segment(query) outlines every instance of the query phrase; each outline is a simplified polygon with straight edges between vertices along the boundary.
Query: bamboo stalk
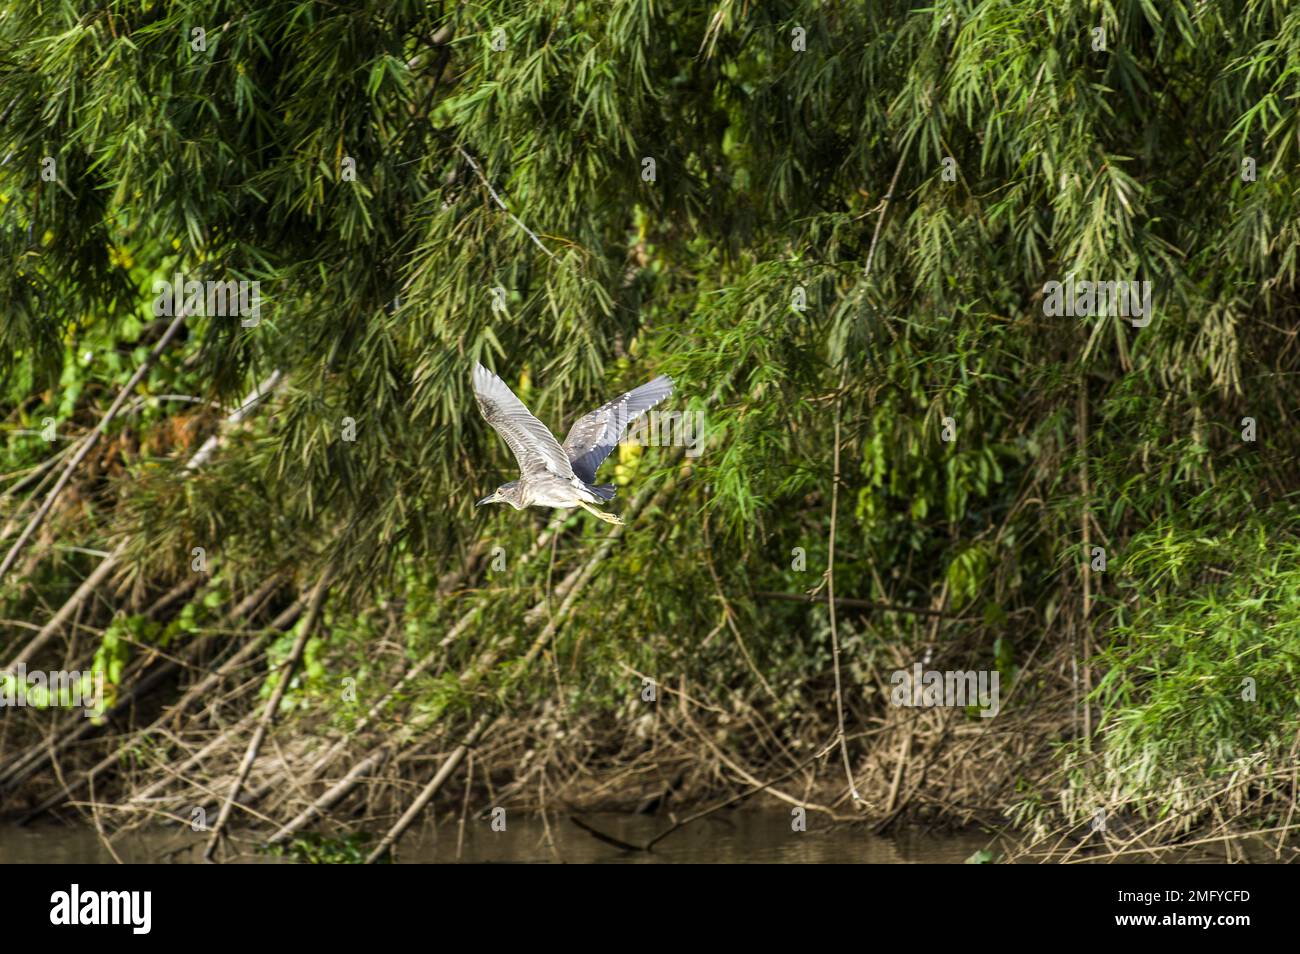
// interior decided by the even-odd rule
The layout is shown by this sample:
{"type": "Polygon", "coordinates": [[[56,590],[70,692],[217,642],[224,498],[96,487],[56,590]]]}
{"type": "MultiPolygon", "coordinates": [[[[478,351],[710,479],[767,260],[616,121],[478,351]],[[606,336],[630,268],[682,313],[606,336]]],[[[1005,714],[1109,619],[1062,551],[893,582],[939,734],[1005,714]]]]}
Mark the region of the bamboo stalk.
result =
{"type": "MultiPolygon", "coordinates": [[[[367,858],[365,864],[374,864],[386,854],[440,789],[467,753],[496,721],[497,715],[486,713],[480,715],[463,740],[446,760],[431,780],[367,858]]],[[[594,555],[580,568],[561,605],[534,641],[514,672],[514,682],[525,673],[550,641],[595,573],[595,569],[608,555],[626,528],[626,524],[615,525],[605,537],[594,555]]],[[[652,488],[647,487],[633,500],[628,509],[629,516],[639,512],[651,498],[652,488]]],[[[494,664],[499,653],[489,651],[476,668],[483,674],[494,664]]],[[[675,481],[670,481],[653,496],[656,503],[664,499],[675,485],[675,481]]],[[[537,604],[544,609],[546,599],[537,604]]],[[[531,613],[539,612],[536,605],[531,613]]]]}
{"type": "Polygon", "coordinates": [[[323,813],[329,810],[348,794],[371,771],[383,764],[390,755],[393,747],[391,743],[386,742],[377,748],[351,768],[346,775],[315,800],[290,821],[281,826],[267,841],[268,846],[280,844],[300,831],[323,813]]]}
{"type": "Polygon", "coordinates": [[[1091,619],[1092,599],[1090,513],[1090,484],[1088,468],[1088,411],[1086,371],[1080,381],[1077,405],[1077,419],[1080,460],[1080,484],[1082,500],[1082,511],[1081,515],[1083,552],[1082,587],[1082,648],[1084,681],[1083,694],[1083,714],[1085,747],[1091,748],[1092,720],[1090,695],[1092,690],[1091,645],[1091,619]]]}
{"type": "Polygon", "coordinates": [[[329,567],[322,573],[309,602],[307,613],[270,699],[267,704],[251,739],[235,780],[221,810],[203,854],[204,861],[211,861],[235,803],[256,759],[262,743],[275,718],[277,711],[299,662],[309,638],[319,618],[333,573],[333,568],[329,567]]]}
{"type": "MultiPolygon", "coordinates": [[[[56,635],[67,621],[116,567],[125,552],[129,538],[124,538],[96,568],[91,575],[37,635],[17,655],[6,668],[13,669],[30,658],[56,635]]],[[[208,460],[229,428],[239,423],[269,394],[282,382],[281,373],[277,370],[251,392],[237,408],[229,414],[223,423],[221,434],[213,435],[185,465],[187,471],[196,470],[208,460]]],[[[4,571],[0,568],[0,579],[4,571]]],[[[14,546],[19,547],[21,539],[14,546]]]]}
{"type": "Polygon", "coordinates": [[[71,478],[72,474],[97,443],[127,398],[164,351],[187,316],[185,310],[181,309],[156,344],[124,386],[120,390],[94,431],[87,435],[38,509],[0,563],[0,579],[4,578],[16,561],[21,551],[44,521],[58,497],[71,478]]]}
{"type": "MultiPolygon", "coordinates": [[[[371,751],[357,763],[336,783],[273,833],[267,844],[279,844],[296,834],[348,795],[369,771],[383,762],[426,725],[432,717],[424,717],[406,725],[398,736],[387,740],[371,751]]],[[[380,713],[389,700],[408,683],[422,673],[441,655],[441,651],[454,642],[472,625],[478,614],[477,608],[471,608],[462,615],[435,647],[405,673],[398,681],[368,712],[352,736],[357,734],[380,713]]],[[[520,560],[521,566],[528,562],[563,530],[564,514],[557,514],[537,538],[529,552],[520,560]]],[[[315,778],[342,751],[349,739],[345,738],[336,743],[322,760],[318,760],[308,778],[315,778]]],[[[473,669],[484,672],[495,662],[495,655],[489,657],[484,654],[473,669]]],[[[485,547],[480,540],[470,553],[481,553],[485,547]]],[[[541,603],[528,612],[536,612],[541,603]]],[[[440,581],[438,591],[444,591],[440,581]]]]}
{"type": "MultiPolygon", "coordinates": [[[[203,695],[246,661],[262,647],[266,637],[260,634],[251,639],[224,663],[189,689],[180,700],[160,715],[149,725],[132,734],[99,762],[20,818],[18,825],[24,825],[40,815],[61,805],[92,780],[102,771],[119,760],[126,751],[150,736],[169,719],[173,719],[186,710],[193,701],[203,695]]],[[[269,580],[241,602],[224,618],[227,623],[241,618],[280,584],[278,580],[269,580]]],[[[278,630],[291,623],[301,606],[301,600],[296,602],[271,623],[271,630],[278,630]]],[[[205,638],[196,644],[195,651],[207,642],[205,638]]]]}
{"type": "Polygon", "coordinates": [[[458,766],[464,757],[478,741],[495,720],[497,715],[481,714],[459,745],[443,763],[433,778],[366,859],[364,864],[373,864],[382,858],[401,837],[458,766]]]}
{"type": "Polygon", "coordinates": [[[102,560],[72,595],[46,624],[13,658],[5,668],[11,671],[30,659],[59,633],[63,627],[106,579],[115,568],[126,549],[127,541],[123,540],[102,560]]]}

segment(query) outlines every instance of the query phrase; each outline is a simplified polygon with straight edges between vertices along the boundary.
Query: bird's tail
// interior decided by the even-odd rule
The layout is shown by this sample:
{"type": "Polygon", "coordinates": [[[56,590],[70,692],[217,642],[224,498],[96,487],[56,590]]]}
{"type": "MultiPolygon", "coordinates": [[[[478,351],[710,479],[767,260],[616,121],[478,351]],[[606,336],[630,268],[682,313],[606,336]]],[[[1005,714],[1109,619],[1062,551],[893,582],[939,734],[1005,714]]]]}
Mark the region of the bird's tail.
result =
{"type": "Polygon", "coordinates": [[[612,500],[616,494],[616,489],[615,485],[609,484],[603,485],[587,485],[590,491],[599,497],[605,502],[612,500]]]}

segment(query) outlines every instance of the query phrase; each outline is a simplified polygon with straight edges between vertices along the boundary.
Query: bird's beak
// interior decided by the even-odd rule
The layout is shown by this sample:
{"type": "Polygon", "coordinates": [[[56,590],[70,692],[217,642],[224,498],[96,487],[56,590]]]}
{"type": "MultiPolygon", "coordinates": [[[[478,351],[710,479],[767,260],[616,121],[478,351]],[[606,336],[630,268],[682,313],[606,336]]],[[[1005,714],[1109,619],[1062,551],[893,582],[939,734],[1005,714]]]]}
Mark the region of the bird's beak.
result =
{"type": "Polygon", "coordinates": [[[494,502],[496,498],[496,494],[495,493],[478,501],[475,506],[477,507],[494,502]]]}

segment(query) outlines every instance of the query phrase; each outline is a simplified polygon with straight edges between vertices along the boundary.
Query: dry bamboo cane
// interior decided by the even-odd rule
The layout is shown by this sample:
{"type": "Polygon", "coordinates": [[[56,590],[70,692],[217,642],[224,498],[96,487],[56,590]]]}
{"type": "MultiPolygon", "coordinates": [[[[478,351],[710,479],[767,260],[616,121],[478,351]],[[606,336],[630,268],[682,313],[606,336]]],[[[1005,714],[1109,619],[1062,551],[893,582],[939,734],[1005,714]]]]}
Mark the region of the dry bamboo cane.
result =
{"type": "Polygon", "coordinates": [[[95,429],[84,439],[37,511],[28,522],[19,536],[0,563],[0,580],[4,578],[16,561],[23,548],[39,528],[52,508],[59,495],[71,478],[72,474],[105,432],[127,397],[161,355],[182,324],[186,316],[185,310],[181,309],[180,313],[171,322],[157,343],[119,392],[95,429]]]}
{"type": "MultiPolygon", "coordinates": [[[[498,713],[483,713],[412,804],[386,834],[379,844],[365,860],[365,864],[374,864],[387,854],[437,793],[466,755],[496,721],[498,713]]],[[[527,671],[552,638],[595,573],[595,569],[607,556],[626,528],[624,524],[615,526],[605,537],[597,551],[587,563],[579,569],[561,605],[529,648],[514,675],[515,681],[527,671]]],[[[628,509],[629,516],[636,515],[651,497],[653,489],[648,487],[633,500],[628,509]]],[[[656,504],[665,498],[676,482],[670,480],[654,497],[656,504]]],[[[494,664],[498,653],[485,653],[486,666],[480,663],[480,672],[485,672],[494,664]]]]}
{"type": "MultiPolygon", "coordinates": [[[[62,804],[105,769],[119,760],[128,749],[139,744],[151,735],[166,721],[185,711],[194,700],[205,693],[241,665],[261,647],[265,639],[264,635],[258,635],[251,639],[216,670],[206,676],[187,691],[177,703],[170,707],[149,725],[133,733],[99,762],[23,816],[17,824],[24,825],[40,815],[62,804]]],[[[222,621],[226,625],[241,618],[255,607],[281,583],[274,579],[268,581],[239,603],[222,621]]],[[[273,622],[270,628],[275,631],[292,622],[301,606],[301,601],[296,601],[273,622]]]]}
{"type": "Polygon", "coordinates": [[[150,784],[140,791],[132,793],[120,807],[126,811],[151,799],[169,784],[217,751],[228,744],[232,738],[241,735],[246,728],[252,724],[257,715],[257,710],[253,709],[230,726],[226,728],[196,752],[174,768],[170,768],[167,776],[150,784]]]}
{"type": "Polygon", "coordinates": [[[106,712],[99,723],[83,717],[74,718],[55,731],[55,736],[45,744],[34,747],[11,768],[6,773],[0,785],[0,791],[14,789],[55,757],[59,751],[89,735],[128,709],[159,686],[177,667],[176,663],[168,661],[155,667],[133,684],[127,693],[106,712]]]}
{"type": "MultiPolygon", "coordinates": [[[[18,654],[6,668],[13,669],[30,658],[57,634],[65,623],[91,596],[95,590],[116,567],[129,542],[125,538],[102,561],[58,612],[18,654]]],[[[221,436],[232,426],[240,422],[283,381],[278,369],[261,383],[223,421],[221,434],[211,437],[186,464],[186,470],[195,470],[209,458],[219,444],[221,436]]],[[[32,750],[0,772],[0,791],[11,788],[15,780],[30,777],[33,765],[42,765],[53,753],[55,749],[32,750]]],[[[95,728],[94,723],[88,722],[79,726],[74,723],[64,727],[59,747],[81,738],[95,728]]],[[[115,707],[110,717],[140,695],[139,689],[133,689],[128,698],[115,707]]],[[[156,671],[150,678],[150,688],[160,680],[156,671]]]]}
{"type": "MultiPolygon", "coordinates": [[[[434,717],[426,716],[407,725],[397,738],[389,738],[372,750],[337,782],[271,835],[268,844],[279,844],[296,834],[348,795],[370,770],[378,766],[422,729],[434,717]]],[[[367,713],[362,722],[350,735],[355,738],[380,713],[394,695],[412,680],[425,671],[440,657],[441,651],[454,642],[471,626],[479,610],[473,607],[462,615],[435,647],[405,673],[402,677],[367,713]]],[[[537,538],[531,549],[518,563],[525,565],[550,543],[552,538],[563,530],[564,514],[557,514],[537,538]]],[[[335,743],[322,759],[313,766],[307,780],[312,781],[345,749],[348,737],[335,743]]],[[[482,672],[494,662],[495,657],[481,657],[472,670],[482,672]]],[[[481,543],[473,547],[472,553],[480,553],[483,547],[481,543]]]]}
{"type": "MultiPolygon", "coordinates": [[[[143,732],[148,732],[185,709],[196,696],[201,694],[244,662],[262,648],[264,637],[260,636],[245,645],[215,673],[188,691],[184,697],[143,732]]],[[[168,777],[155,782],[129,799],[129,805],[153,795],[180,774],[202,761],[223,745],[227,735],[241,733],[251,719],[251,713],[232,729],[228,729],[176,769],[171,770],[168,777]]],[[[378,714],[381,707],[411,679],[416,677],[435,661],[436,653],[430,653],[408,672],[367,714],[352,734],[362,731],[378,714]]],[[[314,780],[345,747],[348,737],[335,743],[327,753],[315,762],[304,777],[306,781],[314,780]]],[[[271,631],[284,630],[303,607],[303,600],[299,599],[268,626],[271,631]]],[[[249,790],[240,804],[247,805],[257,801],[275,786],[275,780],[269,780],[249,790]]]]}
{"type": "MultiPolygon", "coordinates": [[[[57,634],[67,621],[114,569],[125,552],[128,540],[124,538],[97,567],[56,614],[5,668],[12,669],[29,659],[57,634]]],[[[281,373],[277,370],[251,392],[237,408],[228,415],[222,426],[223,434],[246,417],[256,405],[275,389],[282,381],[281,373]]],[[[220,435],[213,435],[185,465],[187,471],[195,470],[207,461],[219,443],[220,435]]],[[[15,542],[15,549],[24,541],[15,542]]]]}
{"type": "Polygon", "coordinates": [[[247,749],[236,778],[223,805],[203,855],[204,861],[211,861],[237,798],[257,756],[263,740],[274,721],[278,709],[311,634],[319,618],[333,574],[333,567],[327,567],[316,584],[309,603],[306,617],[302,622],[299,633],[247,749]]]}
{"type": "Polygon", "coordinates": [[[280,844],[300,831],[323,813],[329,810],[354,789],[367,774],[384,763],[392,753],[395,744],[390,741],[382,744],[353,766],[346,775],[292,819],[273,834],[268,840],[267,845],[280,844]]]}
{"type": "Polygon", "coordinates": [[[116,567],[119,560],[126,550],[127,542],[123,540],[103,559],[57,612],[16,655],[5,668],[11,671],[32,657],[61,631],[63,627],[116,567]]]}
{"type": "Polygon", "coordinates": [[[386,855],[391,848],[410,826],[468,753],[497,718],[495,714],[483,713],[454,751],[443,763],[433,778],[397,822],[385,835],[379,844],[365,860],[365,864],[373,864],[386,855]]]}
{"type": "MultiPolygon", "coordinates": [[[[0,773],[0,792],[7,791],[31,776],[36,769],[43,765],[68,745],[83,738],[95,729],[101,727],[160,682],[159,673],[171,673],[178,665],[170,660],[162,663],[160,667],[144,677],[149,680],[147,686],[134,684],[126,699],[116,704],[101,720],[88,722],[83,718],[71,718],[55,728],[44,741],[28,748],[26,752],[9,762],[0,773]]],[[[144,661],[128,670],[128,682],[141,675],[146,667],[144,661]]],[[[147,612],[152,613],[164,606],[168,597],[164,597],[147,612]]],[[[196,652],[199,647],[194,647],[192,651],[196,652]]]]}
{"type": "MultiPolygon", "coordinates": [[[[61,726],[43,743],[32,747],[22,756],[6,767],[0,782],[0,792],[12,790],[23,783],[48,762],[52,761],[63,750],[108,724],[158,687],[182,665],[179,661],[167,660],[145,671],[146,665],[142,662],[130,676],[138,681],[132,682],[124,697],[120,699],[97,721],[74,717],[61,726]]],[[[201,637],[190,649],[190,655],[197,655],[212,637],[201,637]]],[[[162,723],[160,718],[154,725],[162,723]]]]}

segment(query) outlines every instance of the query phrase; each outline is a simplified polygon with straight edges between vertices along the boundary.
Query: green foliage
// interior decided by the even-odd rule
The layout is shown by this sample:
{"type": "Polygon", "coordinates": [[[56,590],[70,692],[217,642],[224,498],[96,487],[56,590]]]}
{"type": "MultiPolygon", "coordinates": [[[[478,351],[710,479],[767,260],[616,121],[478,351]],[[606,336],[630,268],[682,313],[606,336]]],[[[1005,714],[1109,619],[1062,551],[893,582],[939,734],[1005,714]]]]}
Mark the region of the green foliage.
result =
{"type": "MultiPolygon", "coordinates": [[[[1290,99],[1300,62],[1300,7],[1281,0],[1034,2],[690,4],[493,0],[475,6],[387,0],[345,5],[38,0],[0,5],[0,357],[7,412],[3,472],[22,476],[51,452],[35,431],[50,416],[64,435],[89,429],[162,331],[149,308],[154,280],[176,274],[261,281],[266,304],[258,327],[215,316],[191,320],[105,439],[115,450],[83,485],[79,509],[51,518],[89,548],[130,533],[132,581],[155,588],[183,577],[194,544],[219,557],[221,594],[290,570],[311,582],[327,564],[340,569],[324,635],[314,639],[284,703],[292,711],[338,693],[339,672],[362,672],[354,717],[382,692],[367,651],[401,606],[403,652],[419,659],[468,604],[479,608],[474,631],[450,647],[446,670],[408,688],[421,711],[440,715],[506,683],[528,645],[518,639],[520,615],[592,552],[600,531],[579,517],[564,545],[521,566],[541,517],[471,506],[514,465],[473,405],[469,372],[475,360],[497,369],[551,425],[661,371],[677,379],[676,408],[706,412],[706,453],[681,462],[657,447],[620,462],[620,497],[676,483],[620,540],[554,644],[557,680],[523,680],[513,691],[617,710],[636,670],[680,673],[708,687],[738,687],[784,711],[827,704],[828,633],[820,609],[763,603],[755,590],[812,590],[827,564],[835,411],[842,422],[836,590],[840,595],[952,610],[938,652],[954,666],[1025,667],[1041,637],[1063,651],[1081,617],[1081,522],[1113,562],[1090,580],[1105,743],[1127,756],[1157,745],[1164,765],[1219,747],[1264,752],[1293,730],[1296,583],[1285,564],[1300,542],[1290,511],[1300,490],[1295,405],[1300,115],[1290,99]],[[1045,317],[1041,287],[1066,276],[1153,281],[1155,320],[1045,317]],[[273,408],[241,425],[200,473],[184,472],[185,451],[217,430],[217,416],[275,368],[287,377],[273,408]],[[438,594],[435,584],[484,536],[510,556],[474,593],[438,594]],[[505,654],[482,686],[455,679],[488,646],[505,654]],[[729,612],[744,632],[752,667],[720,628],[729,612]],[[1229,703],[1245,676],[1258,681],[1257,705],[1229,703]],[[185,442],[160,437],[187,414],[194,430],[185,442]],[[1244,416],[1258,421],[1258,442],[1240,439],[1244,416]],[[807,30],[807,52],[791,50],[793,27],[807,30]],[[807,571],[790,569],[791,548],[807,551],[807,571]],[[339,439],[344,417],[356,421],[357,442],[339,439]],[[1241,179],[1243,158],[1257,160],[1257,181],[1241,179]],[[57,182],[40,177],[45,157],[57,160],[57,182]]],[[[847,627],[854,705],[867,706],[876,668],[931,637],[916,617],[885,613],[868,628],[847,627]]],[[[74,588],[86,565],[71,557],[32,568],[24,586],[1,582],[6,617],[29,616],[74,588]]],[[[156,632],[132,638],[168,642],[211,626],[215,603],[156,632]]]]}
{"type": "Polygon", "coordinates": [[[1111,715],[1106,738],[1118,782],[1145,796],[1153,780],[1167,784],[1169,776],[1213,776],[1236,770],[1241,759],[1258,752],[1276,758],[1276,743],[1300,730],[1300,541],[1279,544],[1275,534],[1279,526],[1295,532],[1295,516],[1287,510],[1220,535],[1171,524],[1152,528],[1131,541],[1121,590],[1149,594],[1169,593],[1168,598],[1143,600],[1136,611],[1113,631],[1114,640],[1106,654],[1107,672],[1096,692],[1111,715]]]}
{"type": "Polygon", "coordinates": [[[277,846],[268,852],[273,855],[287,857],[299,863],[312,864],[358,864],[364,861],[370,850],[368,843],[371,837],[363,832],[339,838],[310,834],[297,836],[284,846],[277,846]]]}

